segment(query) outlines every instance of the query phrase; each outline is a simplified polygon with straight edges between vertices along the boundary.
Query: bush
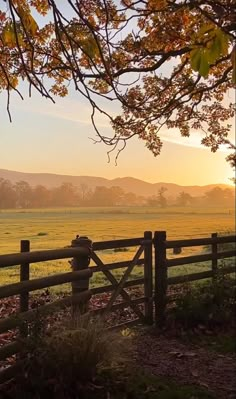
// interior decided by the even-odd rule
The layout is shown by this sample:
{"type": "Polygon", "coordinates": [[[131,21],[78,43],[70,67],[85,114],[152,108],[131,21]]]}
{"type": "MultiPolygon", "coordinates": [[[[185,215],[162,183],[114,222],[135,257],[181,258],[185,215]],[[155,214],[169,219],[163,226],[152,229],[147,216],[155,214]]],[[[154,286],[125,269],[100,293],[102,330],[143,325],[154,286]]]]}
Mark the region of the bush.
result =
{"type": "Polygon", "coordinates": [[[171,311],[171,316],[176,321],[180,322],[185,328],[194,327],[200,324],[203,324],[209,327],[226,324],[232,324],[235,316],[235,285],[232,285],[233,279],[224,275],[220,269],[214,280],[194,286],[187,284],[184,286],[182,295],[180,294],[176,301],[176,308],[171,311]]]}
{"type": "Polygon", "coordinates": [[[114,248],[114,252],[127,252],[130,250],[128,248],[124,247],[122,248],[114,248]]]}
{"type": "Polygon", "coordinates": [[[77,397],[79,388],[90,382],[104,370],[116,368],[121,364],[127,361],[129,339],[124,337],[119,333],[106,329],[100,319],[92,320],[89,316],[84,316],[77,320],[76,325],[72,327],[59,326],[55,327],[45,334],[40,334],[40,337],[33,337],[27,342],[26,349],[26,360],[23,375],[20,376],[21,389],[25,392],[31,392],[33,398],[32,392],[38,394],[37,398],[53,397],[77,397]]]}

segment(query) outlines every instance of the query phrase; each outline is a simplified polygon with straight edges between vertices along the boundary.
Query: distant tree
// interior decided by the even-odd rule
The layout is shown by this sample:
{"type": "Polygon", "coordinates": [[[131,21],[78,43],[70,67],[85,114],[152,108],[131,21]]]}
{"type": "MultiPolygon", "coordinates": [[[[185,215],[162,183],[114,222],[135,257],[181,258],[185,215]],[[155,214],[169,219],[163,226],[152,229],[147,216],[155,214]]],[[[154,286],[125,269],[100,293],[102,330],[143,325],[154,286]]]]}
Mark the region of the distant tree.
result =
{"type": "Polygon", "coordinates": [[[193,202],[193,197],[189,194],[183,191],[181,192],[180,192],[177,198],[176,203],[177,206],[184,206],[182,207],[189,205],[193,202]]]}
{"type": "Polygon", "coordinates": [[[32,206],[35,207],[47,207],[51,205],[51,193],[49,189],[48,189],[42,185],[38,185],[32,189],[32,206]]]}
{"type": "Polygon", "coordinates": [[[112,205],[120,205],[122,203],[124,196],[124,192],[122,188],[118,186],[112,186],[109,190],[110,194],[112,198],[112,205]]]}
{"type": "Polygon", "coordinates": [[[167,207],[167,199],[164,195],[164,194],[168,189],[165,187],[161,187],[158,192],[157,201],[157,202],[161,208],[163,208],[167,207]]]}
{"type": "Polygon", "coordinates": [[[0,209],[15,208],[16,204],[16,193],[11,182],[8,180],[7,180],[0,178],[0,209]]]}
{"type": "Polygon", "coordinates": [[[129,205],[127,206],[137,205],[139,204],[139,200],[135,194],[131,192],[127,192],[129,193],[125,193],[123,197],[123,205],[129,205]]]}
{"type": "Polygon", "coordinates": [[[85,201],[88,200],[87,195],[88,197],[89,189],[88,187],[85,183],[81,183],[79,187],[79,191],[81,198],[81,202],[83,203],[87,202],[85,201]]]}
{"type": "Polygon", "coordinates": [[[155,195],[151,195],[153,196],[149,196],[146,201],[146,204],[150,206],[157,206],[159,204],[158,201],[158,197],[155,195]]]}
{"type": "Polygon", "coordinates": [[[103,186],[96,186],[91,197],[90,201],[90,205],[95,206],[107,206],[111,205],[109,198],[109,191],[107,187],[103,186]]]}
{"type": "Polygon", "coordinates": [[[14,187],[16,194],[16,203],[17,207],[22,208],[30,208],[28,207],[32,206],[32,197],[33,191],[31,186],[27,182],[23,181],[19,181],[18,183],[17,181],[14,187]]]}
{"type": "Polygon", "coordinates": [[[215,187],[205,193],[205,203],[208,205],[214,206],[215,205],[228,205],[228,206],[233,204],[234,200],[233,190],[226,188],[227,189],[223,189],[220,187],[215,187]]]}
{"type": "Polygon", "coordinates": [[[108,188],[104,186],[96,186],[91,199],[91,205],[96,206],[114,206],[120,204],[123,194],[123,190],[119,187],[114,187],[108,188]]]}
{"type": "Polygon", "coordinates": [[[79,201],[79,196],[77,190],[77,189],[73,184],[65,182],[66,183],[62,183],[59,187],[54,188],[51,193],[52,197],[52,204],[56,206],[74,206],[78,205],[79,201]]]}

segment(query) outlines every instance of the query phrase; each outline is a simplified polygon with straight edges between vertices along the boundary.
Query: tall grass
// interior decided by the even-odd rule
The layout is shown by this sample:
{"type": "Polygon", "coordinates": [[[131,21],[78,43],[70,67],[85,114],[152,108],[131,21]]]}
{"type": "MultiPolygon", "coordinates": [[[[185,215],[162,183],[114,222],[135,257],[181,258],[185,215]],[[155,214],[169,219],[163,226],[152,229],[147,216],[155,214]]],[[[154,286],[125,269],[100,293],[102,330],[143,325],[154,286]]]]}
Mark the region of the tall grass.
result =
{"type": "Polygon", "coordinates": [[[118,367],[127,362],[130,346],[130,339],[117,332],[106,329],[103,323],[100,319],[92,319],[89,315],[79,317],[73,324],[56,325],[53,322],[51,329],[45,331],[39,328],[39,320],[36,321],[36,328],[33,328],[31,336],[24,344],[25,351],[24,366],[18,378],[19,383],[17,386],[19,398],[22,393],[37,394],[37,398],[41,398],[74,397],[75,393],[79,391],[79,387],[92,381],[105,370],[113,369],[113,371],[118,367]]]}

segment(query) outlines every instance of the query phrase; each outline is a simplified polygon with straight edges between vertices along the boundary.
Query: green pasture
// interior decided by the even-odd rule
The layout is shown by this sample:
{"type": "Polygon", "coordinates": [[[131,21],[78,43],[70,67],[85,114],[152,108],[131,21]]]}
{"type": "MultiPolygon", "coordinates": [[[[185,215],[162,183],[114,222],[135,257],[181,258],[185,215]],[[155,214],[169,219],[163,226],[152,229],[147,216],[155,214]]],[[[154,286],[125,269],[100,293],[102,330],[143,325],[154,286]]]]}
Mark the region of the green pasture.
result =
{"type": "MultiPolygon", "coordinates": [[[[235,217],[233,209],[213,208],[170,208],[162,209],[151,207],[118,207],[102,208],[77,208],[17,210],[0,211],[0,254],[19,252],[20,240],[25,239],[30,240],[32,251],[45,249],[62,248],[69,245],[71,241],[77,234],[86,235],[95,242],[100,241],[124,238],[133,238],[142,236],[145,230],[155,231],[160,230],[166,230],[168,239],[177,239],[207,237],[213,232],[224,233],[235,232],[235,217]]],[[[58,260],[56,261],[44,262],[31,265],[31,278],[39,277],[70,270],[69,260],[58,260]]],[[[130,248],[125,251],[116,252],[112,250],[101,251],[98,254],[105,263],[109,263],[132,259],[136,252],[137,248],[130,248]]],[[[198,264],[171,268],[169,272],[171,276],[179,274],[183,274],[206,270],[211,264],[198,263],[198,264]]],[[[19,266],[0,270],[0,285],[19,281],[19,266]]],[[[206,251],[203,247],[184,248],[182,254],[176,256],[186,256],[206,251]]],[[[92,286],[109,284],[101,273],[95,273],[92,282],[92,286]]],[[[133,276],[138,277],[143,275],[142,267],[136,267],[133,272],[133,276]]],[[[119,279],[122,274],[121,269],[115,273],[119,279]]],[[[170,250],[167,257],[173,256],[170,250]]],[[[63,290],[70,286],[63,286],[63,290]]]]}

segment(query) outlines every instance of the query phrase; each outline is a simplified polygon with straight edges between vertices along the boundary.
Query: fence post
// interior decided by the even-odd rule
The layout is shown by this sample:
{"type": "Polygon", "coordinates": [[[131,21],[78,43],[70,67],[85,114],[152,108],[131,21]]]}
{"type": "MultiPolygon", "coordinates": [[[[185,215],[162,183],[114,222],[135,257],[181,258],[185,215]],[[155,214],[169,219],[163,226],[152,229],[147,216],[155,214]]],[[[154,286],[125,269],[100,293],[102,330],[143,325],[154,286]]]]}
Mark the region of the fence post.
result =
{"type": "Polygon", "coordinates": [[[153,282],[152,261],[152,232],[150,231],[145,231],[144,234],[144,241],[148,241],[150,242],[143,244],[145,245],[144,254],[144,291],[145,299],[146,297],[144,312],[145,310],[145,319],[146,323],[152,325],[153,323],[153,282]]]}
{"type": "Polygon", "coordinates": [[[154,233],[155,262],[155,322],[157,326],[163,326],[165,319],[165,314],[167,298],[166,299],[167,289],[167,276],[166,253],[166,249],[165,245],[166,237],[166,231],[158,231],[154,233]]]}
{"type": "MultiPolygon", "coordinates": [[[[90,252],[92,249],[92,241],[88,237],[76,235],[76,239],[71,240],[71,247],[83,247],[89,249],[89,254],[83,256],[79,255],[78,257],[74,257],[70,262],[73,271],[78,271],[86,269],[89,267],[90,259],[90,252]]],[[[72,290],[72,295],[78,294],[89,289],[89,276],[87,279],[75,281],[71,282],[72,290]]],[[[84,313],[88,310],[88,302],[86,303],[77,305],[73,305],[72,310],[72,315],[75,319],[79,314],[84,313]]]]}
{"type": "MultiPolygon", "coordinates": [[[[25,293],[20,294],[20,312],[25,312],[29,310],[29,292],[25,292],[25,293]]],[[[21,264],[20,267],[20,282],[29,280],[29,270],[30,266],[29,263],[25,263],[27,264],[21,264]]],[[[20,245],[20,249],[21,253],[24,252],[29,252],[30,250],[30,241],[28,240],[21,240],[20,245]]],[[[26,322],[25,324],[20,327],[20,332],[22,336],[27,336],[28,334],[28,326],[26,322]]]]}
{"type": "MultiPolygon", "coordinates": [[[[212,255],[216,257],[212,260],[211,268],[212,266],[213,278],[212,276],[213,281],[213,283],[217,276],[218,266],[217,254],[218,248],[218,247],[217,243],[215,243],[213,242],[211,246],[212,248],[212,255]]],[[[212,233],[211,236],[212,240],[213,239],[218,237],[218,234],[216,233],[212,233]]]]}

